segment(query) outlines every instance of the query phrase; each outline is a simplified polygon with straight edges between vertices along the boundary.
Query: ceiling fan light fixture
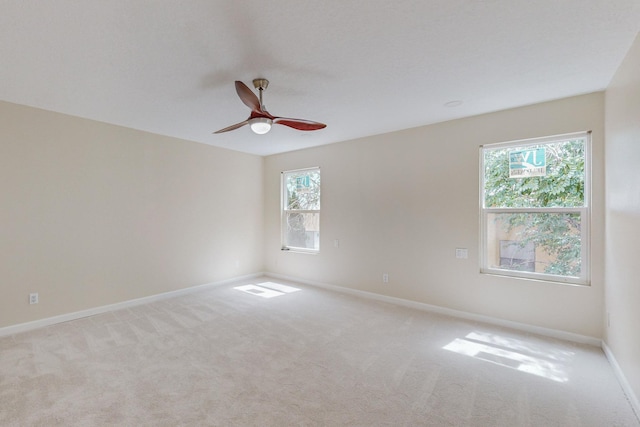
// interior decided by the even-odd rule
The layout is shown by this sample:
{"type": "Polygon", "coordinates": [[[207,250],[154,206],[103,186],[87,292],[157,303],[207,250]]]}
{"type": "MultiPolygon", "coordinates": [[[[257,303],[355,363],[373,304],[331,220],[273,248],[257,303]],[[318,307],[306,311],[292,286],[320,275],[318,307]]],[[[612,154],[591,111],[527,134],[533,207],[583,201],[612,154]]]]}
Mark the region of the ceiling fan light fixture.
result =
{"type": "Polygon", "coordinates": [[[272,120],[268,118],[264,117],[259,117],[248,120],[252,131],[257,134],[265,134],[269,132],[271,128],[272,124],[272,120]]]}

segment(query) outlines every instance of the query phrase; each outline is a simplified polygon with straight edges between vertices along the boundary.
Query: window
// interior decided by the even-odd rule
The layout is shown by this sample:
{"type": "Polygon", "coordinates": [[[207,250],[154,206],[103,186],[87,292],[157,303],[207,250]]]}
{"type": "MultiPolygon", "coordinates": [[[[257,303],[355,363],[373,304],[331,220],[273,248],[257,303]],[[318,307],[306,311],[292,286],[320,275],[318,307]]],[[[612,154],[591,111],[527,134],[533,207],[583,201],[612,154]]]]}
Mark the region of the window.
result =
{"type": "Polygon", "coordinates": [[[481,271],[487,273],[578,284],[589,284],[589,168],[590,132],[545,138],[510,142],[482,146],[480,159],[481,211],[481,271]]]}
{"type": "Polygon", "coordinates": [[[319,251],[320,194],[320,168],[315,168],[282,172],[282,250],[290,250],[314,252],[319,251]]]}

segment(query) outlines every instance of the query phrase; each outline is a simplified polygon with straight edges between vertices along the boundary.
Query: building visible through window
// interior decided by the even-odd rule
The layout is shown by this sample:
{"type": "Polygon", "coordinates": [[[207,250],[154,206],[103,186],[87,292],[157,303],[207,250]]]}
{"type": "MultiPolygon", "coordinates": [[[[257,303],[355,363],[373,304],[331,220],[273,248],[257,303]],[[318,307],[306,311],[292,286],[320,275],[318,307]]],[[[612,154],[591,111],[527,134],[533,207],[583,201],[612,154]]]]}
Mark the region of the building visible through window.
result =
{"type": "Polygon", "coordinates": [[[535,271],[535,248],[533,242],[528,242],[524,244],[517,241],[509,240],[500,240],[500,261],[499,266],[506,269],[522,271],[535,271]]]}

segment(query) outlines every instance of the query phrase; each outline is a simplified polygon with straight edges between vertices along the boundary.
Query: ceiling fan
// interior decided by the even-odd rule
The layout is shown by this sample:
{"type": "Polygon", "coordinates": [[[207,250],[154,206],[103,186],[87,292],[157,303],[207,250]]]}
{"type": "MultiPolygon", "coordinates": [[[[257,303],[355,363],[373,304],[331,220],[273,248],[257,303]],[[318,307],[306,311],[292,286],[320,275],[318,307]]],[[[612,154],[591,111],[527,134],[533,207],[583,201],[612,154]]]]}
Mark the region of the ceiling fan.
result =
{"type": "Polygon", "coordinates": [[[269,84],[268,79],[253,79],[253,84],[259,93],[259,99],[242,81],[235,81],[235,85],[236,91],[242,102],[251,109],[251,113],[248,119],[244,121],[216,131],[215,134],[226,132],[237,129],[245,125],[249,124],[253,132],[257,134],[266,134],[271,128],[272,124],[279,124],[303,131],[311,131],[325,128],[327,124],[301,119],[278,117],[272,115],[265,109],[262,98],[263,92],[269,84]]]}

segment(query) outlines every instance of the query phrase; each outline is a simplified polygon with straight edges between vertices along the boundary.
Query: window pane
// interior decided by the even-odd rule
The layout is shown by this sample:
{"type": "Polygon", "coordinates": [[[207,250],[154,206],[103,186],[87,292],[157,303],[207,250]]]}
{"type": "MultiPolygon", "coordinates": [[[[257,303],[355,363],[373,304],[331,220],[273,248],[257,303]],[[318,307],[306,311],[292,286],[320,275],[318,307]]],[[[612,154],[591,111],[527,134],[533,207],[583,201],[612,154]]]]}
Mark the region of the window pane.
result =
{"type": "Polygon", "coordinates": [[[486,226],[487,234],[486,245],[487,264],[488,268],[494,268],[518,271],[528,271],[572,277],[580,277],[582,244],[581,239],[581,213],[488,213],[486,226]]]}
{"type": "Polygon", "coordinates": [[[484,207],[489,208],[517,208],[566,207],[584,207],[585,169],[585,138],[576,139],[544,144],[483,150],[484,160],[484,207]]]}
{"type": "Polygon", "coordinates": [[[285,219],[286,223],[284,236],[285,240],[285,246],[290,247],[310,249],[319,250],[319,213],[303,213],[287,212],[285,219]]]}
{"type": "Polygon", "coordinates": [[[286,173],[284,181],[285,185],[285,210],[320,210],[320,174],[319,170],[310,170],[304,171],[286,173]]]}

